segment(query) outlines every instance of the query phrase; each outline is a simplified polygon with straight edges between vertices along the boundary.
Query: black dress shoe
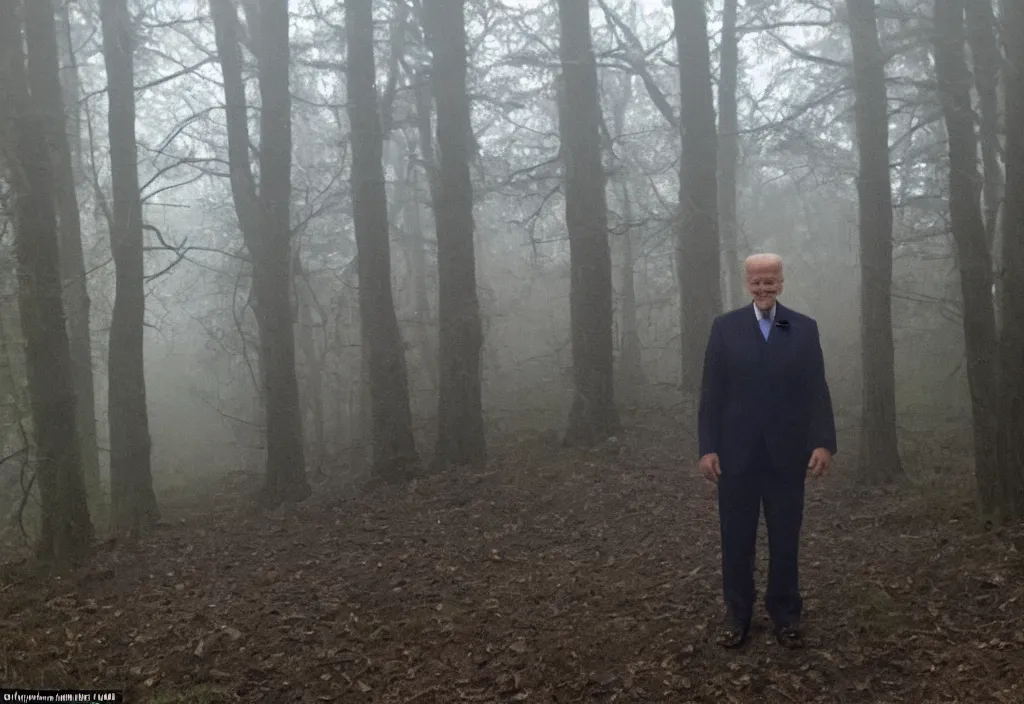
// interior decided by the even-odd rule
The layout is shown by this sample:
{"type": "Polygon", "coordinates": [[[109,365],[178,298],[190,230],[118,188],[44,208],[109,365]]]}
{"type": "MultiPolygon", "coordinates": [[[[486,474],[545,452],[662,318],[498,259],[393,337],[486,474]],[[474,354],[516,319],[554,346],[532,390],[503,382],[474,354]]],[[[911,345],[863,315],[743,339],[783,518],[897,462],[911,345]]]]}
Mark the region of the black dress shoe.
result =
{"type": "Polygon", "coordinates": [[[803,635],[799,627],[795,625],[790,625],[777,625],[774,630],[774,634],[779,644],[788,649],[799,649],[804,647],[804,642],[803,635]]]}
{"type": "Polygon", "coordinates": [[[746,641],[749,635],[750,625],[749,621],[745,622],[741,622],[733,620],[727,620],[719,629],[717,635],[717,642],[723,647],[729,649],[735,649],[741,647],[746,641]]]}

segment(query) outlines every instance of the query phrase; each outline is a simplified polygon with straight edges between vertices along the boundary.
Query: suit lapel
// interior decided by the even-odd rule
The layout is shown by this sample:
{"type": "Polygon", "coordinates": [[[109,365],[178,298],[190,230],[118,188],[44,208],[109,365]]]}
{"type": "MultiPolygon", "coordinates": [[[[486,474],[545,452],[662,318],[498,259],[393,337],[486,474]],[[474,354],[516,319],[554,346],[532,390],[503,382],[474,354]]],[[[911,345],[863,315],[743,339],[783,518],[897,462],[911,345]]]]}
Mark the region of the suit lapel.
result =
{"type": "Polygon", "coordinates": [[[774,348],[773,355],[778,355],[780,347],[784,347],[788,344],[793,332],[789,327],[791,322],[788,310],[781,305],[777,303],[776,311],[768,341],[768,346],[774,348]],[[787,321],[787,325],[783,328],[778,325],[779,321],[787,321]]]}

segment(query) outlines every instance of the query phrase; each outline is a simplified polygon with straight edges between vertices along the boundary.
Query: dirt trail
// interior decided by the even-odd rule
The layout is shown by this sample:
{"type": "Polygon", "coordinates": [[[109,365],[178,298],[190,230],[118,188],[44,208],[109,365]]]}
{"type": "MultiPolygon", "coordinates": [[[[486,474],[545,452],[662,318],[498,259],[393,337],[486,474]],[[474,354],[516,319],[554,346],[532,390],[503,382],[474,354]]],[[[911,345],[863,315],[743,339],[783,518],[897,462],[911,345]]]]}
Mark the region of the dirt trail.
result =
{"type": "MultiPolygon", "coordinates": [[[[937,506],[906,491],[839,496],[838,481],[809,488],[802,575],[807,605],[808,650],[791,654],[774,645],[762,614],[753,641],[740,653],[722,653],[708,638],[720,616],[718,535],[713,490],[678,461],[682,449],[660,442],[663,432],[635,432],[589,453],[532,445],[501,448],[486,469],[428,477],[412,486],[384,488],[262,516],[246,515],[238,509],[238,486],[225,486],[214,513],[175,520],[136,547],[108,547],[87,571],[41,588],[22,583],[0,585],[0,684],[27,687],[126,687],[129,702],[612,702],[1024,702],[1024,531],[985,534],[970,526],[970,505],[947,497],[937,506]]],[[[761,590],[767,565],[763,544],[758,565],[761,590]]]]}

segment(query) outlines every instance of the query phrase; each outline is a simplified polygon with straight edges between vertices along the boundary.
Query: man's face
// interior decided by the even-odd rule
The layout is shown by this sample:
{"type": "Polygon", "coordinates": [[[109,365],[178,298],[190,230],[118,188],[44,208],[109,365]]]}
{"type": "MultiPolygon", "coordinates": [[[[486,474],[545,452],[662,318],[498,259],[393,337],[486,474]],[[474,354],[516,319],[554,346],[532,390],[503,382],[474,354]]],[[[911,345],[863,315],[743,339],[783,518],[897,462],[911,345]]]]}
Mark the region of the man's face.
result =
{"type": "Polygon", "coordinates": [[[769,263],[765,264],[754,264],[746,269],[746,285],[749,292],[758,308],[765,311],[770,310],[783,290],[783,277],[781,269],[778,265],[769,263]]]}

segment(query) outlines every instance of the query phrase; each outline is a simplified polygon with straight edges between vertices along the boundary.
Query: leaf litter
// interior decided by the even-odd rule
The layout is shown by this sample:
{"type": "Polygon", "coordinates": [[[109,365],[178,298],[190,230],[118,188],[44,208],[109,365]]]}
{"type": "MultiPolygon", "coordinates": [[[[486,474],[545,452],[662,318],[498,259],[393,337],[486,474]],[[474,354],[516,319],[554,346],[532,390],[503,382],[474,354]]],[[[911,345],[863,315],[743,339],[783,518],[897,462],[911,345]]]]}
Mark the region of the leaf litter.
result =
{"type": "MultiPolygon", "coordinates": [[[[741,652],[724,652],[712,642],[720,612],[718,523],[713,489],[696,475],[686,445],[668,425],[632,428],[613,443],[591,450],[497,446],[487,466],[422,477],[413,485],[372,487],[257,516],[240,508],[241,486],[223,486],[212,510],[189,514],[133,545],[107,544],[90,566],[62,579],[42,581],[11,571],[0,586],[0,681],[10,687],[126,688],[129,702],[579,702],[1024,702],[1024,529],[985,531],[974,526],[965,477],[952,477],[940,488],[857,489],[838,457],[833,478],[809,488],[801,559],[808,645],[802,652],[783,651],[773,641],[761,606],[750,643],[741,652]]],[[[768,557],[762,522],[757,568],[762,595],[768,557]]]]}

